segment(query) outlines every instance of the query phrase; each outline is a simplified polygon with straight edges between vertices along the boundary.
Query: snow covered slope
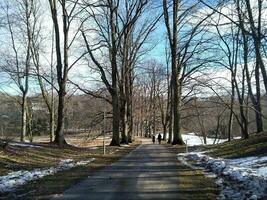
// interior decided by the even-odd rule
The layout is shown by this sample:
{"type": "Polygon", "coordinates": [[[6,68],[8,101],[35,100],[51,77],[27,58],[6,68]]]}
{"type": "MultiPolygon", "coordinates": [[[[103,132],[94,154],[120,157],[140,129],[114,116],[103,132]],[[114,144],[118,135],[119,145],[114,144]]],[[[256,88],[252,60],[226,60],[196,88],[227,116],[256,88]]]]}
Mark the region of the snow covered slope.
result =
{"type": "MultiPolygon", "coordinates": [[[[203,137],[197,136],[196,137],[195,133],[188,133],[186,134],[182,134],[182,140],[183,138],[184,142],[186,142],[188,146],[203,145],[204,145],[204,142],[203,137]]],[[[214,138],[207,138],[207,145],[210,145],[216,143],[214,144],[221,143],[227,141],[227,139],[219,139],[215,140],[214,138]]]]}
{"type": "Polygon", "coordinates": [[[267,199],[267,134],[265,133],[259,134],[251,135],[249,139],[245,140],[242,139],[215,145],[199,147],[197,151],[186,153],[181,153],[177,155],[179,160],[185,164],[193,168],[205,168],[208,172],[208,176],[211,172],[216,178],[216,183],[221,187],[222,191],[219,199],[232,199],[237,200],[244,199],[248,200],[263,199],[267,199]]]}
{"type": "Polygon", "coordinates": [[[49,175],[65,170],[70,169],[77,166],[85,165],[95,160],[96,159],[92,158],[88,160],[75,162],[74,160],[70,159],[62,160],[57,167],[51,167],[47,169],[35,169],[31,171],[18,171],[12,172],[8,174],[5,176],[0,176],[0,193],[8,192],[12,191],[17,187],[26,183],[33,180],[39,179],[45,176],[49,175]]]}

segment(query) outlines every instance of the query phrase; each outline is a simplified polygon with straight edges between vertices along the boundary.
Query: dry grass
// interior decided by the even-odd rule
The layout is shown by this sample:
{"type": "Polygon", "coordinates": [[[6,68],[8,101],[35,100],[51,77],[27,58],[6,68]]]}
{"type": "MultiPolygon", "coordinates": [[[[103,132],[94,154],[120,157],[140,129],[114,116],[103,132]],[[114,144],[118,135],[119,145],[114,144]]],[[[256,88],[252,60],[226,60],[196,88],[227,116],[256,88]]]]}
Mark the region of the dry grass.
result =
{"type": "Polygon", "coordinates": [[[230,142],[226,142],[221,144],[209,146],[206,147],[205,150],[208,150],[210,155],[214,157],[233,158],[237,158],[251,156],[262,156],[267,155],[267,134],[265,131],[264,133],[256,134],[252,134],[249,139],[242,139],[234,140],[230,142]]]}
{"type": "MultiPolygon", "coordinates": [[[[188,147],[190,151],[198,150],[199,151],[208,151],[209,155],[214,157],[233,158],[237,158],[251,156],[262,156],[267,155],[267,136],[266,132],[263,133],[250,135],[250,138],[246,140],[242,139],[232,141],[216,145],[188,147]]],[[[181,165],[178,170],[180,175],[178,177],[180,182],[179,186],[181,193],[181,199],[195,199],[199,200],[203,199],[216,199],[216,196],[220,193],[219,189],[215,184],[213,178],[205,177],[203,174],[203,170],[193,170],[187,166],[181,165]]],[[[172,148],[177,154],[186,152],[185,146],[173,146],[172,148]]],[[[196,163],[193,160],[191,163],[192,164],[196,163]]]]}
{"type": "MultiPolygon", "coordinates": [[[[212,200],[216,199],[220,192],[220,190],[216,184],[214,178],[204,176],[204,170],[198,169],[193,169],[181,163],[179,163],[178,170],[179,187],[181,195],[179,195],[179,199],[206,200],[212,200]]],[[[172,147],[173,151],[178,154],[179,153],[184,153],[185,151],[185,146],[181,146],[177,145],[172,147]]]]}
{"type": "MultiPolygon", "coordinates": [[[[91,158],[95,158],[95,161],[86,165],[77,167],[51,175],[45,177],[35,181],[32,181],[16,189],[16,192],[4,194],[0,194],[4,199],[13,199],[15,195],[24,199],[48,199],[55,194],[61,193],[72,185],[84,179],[97,170],[113,163],[132,150],[139,144],[136,142],[130,146],[116,147],[106,146],[106,155],[103,155],[103,146],[97,146],[97,148],[87,147],[79,148],[81,147],[68,146],[61,148],[47,144],[37,144],[43,147],[37,148],[14,146],[9,145],[5,150],[0,150],[0,176],[6,175],[9,172],[21,170],[31,170],[37,168],[47,168],[53,166],[57,166],[60,161],[64,159],[72,159],[76,161],[83,160],[87,160],[91,158]]],[[[92,146],[90,143],[88,146],[92,146]]]]}

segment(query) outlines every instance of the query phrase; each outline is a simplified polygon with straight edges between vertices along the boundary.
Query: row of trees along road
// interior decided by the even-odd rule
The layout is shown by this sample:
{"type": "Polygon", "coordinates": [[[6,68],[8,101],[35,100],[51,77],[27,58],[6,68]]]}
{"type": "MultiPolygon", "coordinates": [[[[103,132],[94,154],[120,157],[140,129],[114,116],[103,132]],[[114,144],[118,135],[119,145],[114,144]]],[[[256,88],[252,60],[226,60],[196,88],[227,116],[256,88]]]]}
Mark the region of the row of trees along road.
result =
{"type": "Polygon", "coordinates": [[[181,135],[183,129],[197,132],[205,138],[212,131],[205,119],[208,115],[216,118],[216,127],[213,131],[217,137],[223,123],[229,139],[232,139],[234,127],[238,127],[243,138],[248,138],[250,132],[254,132],[254,124],[257,132],[263,132],[266,118],[262,102],[267,90],[266,55],[266,18],[263,14],[266,10],[266,2],[259,0],[204,1],[166,0],[159,1],[145,0],[102,0],[96,1],[74,0],[2,0],[1,5],[0,30],[6,41],[1,41],[2,46],[0,62],[2,82],[0,89],[10,96],[15,96],[9,91],[11,86],[22,97],[16,99],[21,111],[21,142],[31,132],[29,124],[33,117],[28,98],[36,89],[41,95],[49,114],[50,140],[61,146],[66,144],[64,133],[68,100],[79,91],[105,101],[111,109],[112,121],[112,145],[126,144],[132,141],[134,133],[147,136],[163,130],[164,138],[173,144],[184,144],[181,135]],[[209,75],[219,69],[231,76],[222,78],[209,75]],[[194,119],[199,129],[192,130],[187,125],[189,119],[194,119]],[[209,110],[211,105],[217,108],[216,114],[209,110]],[[155,51],[165,53],[156,59],[155,51]],[[78,70],[87,72],[77,76],[78,70]],[[161,125],[160,129],[157,120],[161,125]]]}

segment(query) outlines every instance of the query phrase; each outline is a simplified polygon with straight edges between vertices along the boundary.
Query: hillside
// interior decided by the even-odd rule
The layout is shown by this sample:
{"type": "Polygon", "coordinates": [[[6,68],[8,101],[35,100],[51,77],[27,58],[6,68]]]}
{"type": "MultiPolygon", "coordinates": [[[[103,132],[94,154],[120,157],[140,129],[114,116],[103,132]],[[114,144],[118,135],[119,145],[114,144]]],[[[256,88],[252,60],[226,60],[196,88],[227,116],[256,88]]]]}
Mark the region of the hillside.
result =
{"type": "Polygon", "coordinates": [[[188,153],[179,153],[177,158],[193,168],[203,168],[207,170],[207,176],[213,176],[217,184],[221,189],[220,199],[229,199],[230,197],[236,199],[267,199],[267,135],[266,133],[252,134],[248,140],[239,139],[215,145],[196,147],[191,148],[192,151],[188,153]]]}
{"type": "Polygon", "coordinates": [[[241,139],[216,145],[217,146],[207,146],[205,150],[210,152],[208,154],[214,157],[229,158],[239,158],[253,156],[267,156],[267,136],[266,131],[265,133],[257,134],[251,134],[249,139],[247,140],[243,140],[241,139]]]}
{"type": "Polygon", "coordinates": [[[136,147],[136,143],[130,146],[116,147],[106,146],[106,154],[103,155],[102,143],[98,144],[94,143],[95,144],[88,143],[87,147],[83,147],[65,146],[65,148],[60,148],[55,145],[50,145],[42,143],[23,143],[11,142],[3,148],[2,144],[0,139],[0,199],[46,199],[50,199],[51,195],[62,192],[71,186],[83,180],[95,171],[105,167],[116,161],[136,147]],[[55,188],[54,183],[57,183],[55,188]]]}

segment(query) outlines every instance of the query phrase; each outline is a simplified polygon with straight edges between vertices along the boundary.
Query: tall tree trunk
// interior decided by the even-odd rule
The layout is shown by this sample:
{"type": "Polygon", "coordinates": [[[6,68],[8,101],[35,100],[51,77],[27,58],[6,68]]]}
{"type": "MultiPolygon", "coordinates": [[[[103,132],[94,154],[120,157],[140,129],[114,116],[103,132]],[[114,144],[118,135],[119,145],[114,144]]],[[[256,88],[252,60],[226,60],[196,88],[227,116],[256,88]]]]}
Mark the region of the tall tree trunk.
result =
{"type": "Polygon", "coordinates": [[[173,140],[173,109],[170,109],[170,113],[169,124],[169,133],[168,142],[166,143],[171,144],[173,140]]]}
{"type": "Polygon", "coordinates": [[[242,138],[247,139],[249,138],[248,129],[248,123],[244,108],[245,108],[245,98],[244,100],[245,92],[245,83],[244,85],[245,77],[244,71],[243,69],[242,82],[242,88],[241,95],[239,89],[237,82],[235,77],[235,85],[239,102],[240,117],[241,127],[241,132],[242,138]]]}
{"type": "MultiPolygon", "coordinates": [[[[245,0],[248,14],[250,27],[251,29],[254,46],[256,57],[256,61],[258,64],[260,68],[262,73],[263,81],[265,87],[265,91],[267,94],[267,74],[266,69],[261,53],[261,37],[262,39],[261,30],[261,22],[262,6],[262,2],[264,1],[260,0],[258,2],[258,6],[259,12],[257,24],[259,24],[258,25],[257,29],[255,23],[253,16],[252,9],[250,4],[250,0],[245,0]]],[[[239,0],[238,3],[239,5],[239,0]]]]}
{"type": "MultiPolygon", "coordinates": [[[[240,9],[239,0],[237,6],[238,9],[240,25],[241,25],[242,36],[244,49],[243,58],[244,56],[244,66],[245,70],[248,89],[248,93],[254,109],[255,111],[255,117],[257,129],[257,133],[263,131],[262,113],[261,108],[260,100],[261,96],[260,91],[260,74],[259,70],[261,63],[261,55],[256,49],[260,48],[256,45],[260,45],[256,36],[253,37],[254,44],[256,52],[256,67],[255,71],[256,89],[256,99],[255,97],[252,90],[250,73],[248,67],[248,57],[249,53],[248,42],[248,36],[246,36],[245,28],[244,26],[244,22],[242,18],[240,9]]],[[[250,21],[250,25],[255,28],[254,26],[254,22],[250,21]]],[[[250,12],[249,16],[252,21],[254,19],[253,18],[250,12]]],[[[248,1],[247,3],[247,7],[250,7],[250,3],[248,1]]],[[[260,35],[260,23],[259,21],[259,25],[258,29],[260,35]]],[[[253,35],[257,34],[255,33],[257,32],[253,31],[253,35]]],[[[260,17],[259,15],[259,19],[260,21],[260,17]]]]}
{"type": "Polygon", "coordinates": [[[203,138],[204,144],[207,144],[206,130],[204,124],[203,120],[201,116],[201,112],[200,114],[197,103],[197,99],[195,97],[195,105],[198,118],[198,122],[201,130],[201,133],[203,138]]]}
{"type": "Polygon", "coordinates": [[[25,138],[27,133],[27,110],[26,112],[27,108],[27,97],[25,92],[23,92],[22,101],[22,106],[21,104],[22,112],[22,120],[21,118],[22,122],[21,135],[20,140],[21,142],[25,142],[25,138]]]}
{"type": "Polygon", "coordinates": [[[228,125],[228,141],[231,141],[232,137],[233,123],[234,117],[233,119],[233,115],[232,106],[230,109],[230,113],[228,125]]]}
{"type": "Polygon", "coordinates": [[[117,91],[115,91],[112,95],[112,100],[113,116],[113,123],[112,121],[113,127],[113,131],[112,140],[110,144],[110,146],[119,146],[120,144],[119,130],[120,128],[120,115],[119,100],[117,91]]]}
{"type": "Polygon", "coordinates": [[[134,118],[132,112],[133,114],[132,109],[132,107],[133,106],[129,105],[130,107],[128,108],[129,110],[127,114],[127,127],[128,133],[127,138],[128,136],[128,143],[132,143],[133,141],[133,124],[134,118]]]}
{"type": "Polygon", "coordinates": [[[141,102],[140,101],[141,106],[140,104],[141,107],[139,120],[140,124],[140,135],[142,139],[143,137],[143,128],[144,130],[143,121],[144,110],[143,105],[143,98],[140,94],[140,98],[141,102]]]}
{"type": "Polygon", "coordinates": [[[27,17],[26,21],[27,29],[27,50],[25,64],[25,75],[24,73],[25,78],[24,87],[22,86],[20,81],[19,80],[20,86],[20,88],[22,92],[22,129],[21,138],[21,142],[25,142],[25,137],[27,133],[27,96],[29,85],[29,72],[30,68],[31,50],[31,42],[32,40],[30,26],[30,15],[29,15],[31,11],[27,9],[32,9],[28,7],[27,2],[26,5],[26,11],[27,17]]]}
{"type": "Polygon", "coordinates": [[[126,111],[126,104],[124,92],[123,90],[122,92],[123,88],[120,93],[120,104],[121,102],[120,107],[120,114],[121,130],[121,142],[119,143],[124,144],[128,144],[127,132],[128,132],[127,116],[126,111]]]}
{"type": "Polygon", "coordinates": [[[50,142],[51,144],[54,140],[55,134],[55,118],[54,111],[52,111],[49,115],[49,126],[50,138],[50,142]]]}
{"type": "Polygon", "coordinates": [[[167,129],[167,124],[164,124],[163,127],[163,141],[166,141],[167,129]]]}
{"type": "Polygon", "coordinates": [[[173,124],[173,140],[172,144],[174,145],[179,144],[184,144],[184,143],[181,136],[181,114],[180,110],[181,106],[181,84],[177,85],[177,87],[174,87],[174,98],[173,113],[174,111],[173,116],[174,121],[173,124]]]}
{"type": "Polygon", "coordinates": [[[139,134],[139,119],[135,126],[135,133],[137,137],[141,136],[139,134]]]}
{"type": "Polygon", "coordinates": [[[51,89],[51,98],[50,107],[51,109],[49,111],[49,120],[50,138],[50,142],[51,144],[54,140],[55,136],[55,109],[54,92],[54,85],[53,81],[54,82],[53,78],[52,65],[51,66],[51,80],[52,78],[51,84],[52,82],[51,89]]]}
{"type": "Polygon", "coordinates": [[[233,120],[234,119],[233,116],[234,113],[233,112],[234,105],[235,99],[235,91],[234,80],[233,73],[231,73],[231,96],[230,109],[230,113],[228,125],[228,141],[231,141],[232,137],[233,120]]]}
{"type": "Polygon", "coordinates": [[[156,94],[155,96],[156,90],[156,81],[155,72],[153,68],[153,82],[152,82],[153,84],[151,89],[152,89],[153,96],[152,94],[153,103],[152,106],[153,109],[152,113],[153,111],[152,122],[152,131],[154,136],[156,133],[156,94]]]}
{"type": "MultiPolygon", "coordinates": [[[[248,46],[247,42],[248,42],[245,31],[244,21],[240,5],[240,0],[237,0],[237,8],[239,21],[241,30],[244,48],[243,56],[244,62],[244,67],[242,75],[242,91],[241,95],[240,93],[237,81],[236,80],[236,70],[237,66],[235,64],[235,69],[233,69],[232,74],[233,74],[234,82],[238,99],[239,103],[240,116],[240,120],[241,134],[243,138],[247,138],[249,137],[248,132],[248,125],[246,116],[244,112],[244,96],[245,90],[244,85],[245,77],[246,75],[247,81],[251,79],[248,79],[249,75],[248,74],[248,65],[247,67],[248,61],[248,46]]],[[[253,92],[252,91],[252,89],[250,92],[250,84],[248,84],[249,89],[249,93],[253,92]]],[[[237,64],[237,63],[238,62],[234,63],[237,64]]]]}
{"type": "Polygon", "coordinates": [[[143,129],[144,129],[143,125],[143,121],[141,119],[140,126],[140,135],[142,139],[144,135],[143,134],[143,129]]]}
{"type": "Polygon", "coordinates": [[[115,6],[117,5],[113,5],[113,0],[108,2],[109,4],[109,19],[111,38],[110,36],[111,41],[110,54],[111,67],[112,85],[111,83],[112,89],[111,88],[112,92],[111,91],[112,99],[113,119],[113,135],[112,140],[110,144],[112,146],[119,146],[120,144],[120,139],[119,135],[120,127],[120,113],[119,96],[117,87],[118,85],[118,80],[117,73],[118,75],[117,58],[117,42],[116,37],[117,37],[116,16],[117,9],[115,6]]]}
{"type": "Polygon", "coordinates": [[[52,37],[51,58],[50,68],[51,82],[51,96],[50,107],[49,104],[49,100],[48,98],[44,98],[47,100],[47,107],[50,108],[49,111],[49,118],[50,142],[51,144],[54,140],[55,136],[55,110],[54,87],[54,78],[53,71],[54,53],[54,32],[52,33],[52,37]]]}
{"type": "Polygon", "coordinates": [[[29,104],[27,104],[26,109],[27,126],[27,135],[30,143],[34,142],[33,141],[33,134],[32,130],[33,120],[33,115],[31,110],[30,109],[29,104]]]}
{"type": "Polygon", "coordinates": [[[59,26],[58,21],[56,0],[49,0],[49,1],[54,28],[55,38],[56,55],[57,61],[56,70],[57,68],[57,81],[59,89],[58,90],[58,95],[57,126],[55,134],[55,138],[54,142],[60,146],[62,146],[67,143],[66,142],[64,134],[64,130],[65,110],[65,105],[66,87],[68,75],[68,52],[69,48],[68,43],[69,23],[67,14],[66,1],[64,0],[61,1],[61,7],[63,15],[63,27],[64,43],[63,54],[64,52],[63,59],[64,63],[63,65],[61,54],[61,46],[59,26]]]}
{"type": "Polygon", "coordinates": [[[64,86],[61,86],[59,91],[58,98],[58,107],[57,126],[55,134],[55,143],[60,145],[61,146],[65,144],[66,144],[65,138],[64,136],[64,132],[65,114],[65,97],[66,93],[64,92],[65,90],[64,86]]]}
{"type": "Polygon", "coordinates": [[[258,0],[258,23],[257,21],[258,26],[257,31],[258,35],[257,40],[259,44],[259,50],[260,56],[257,60],[256,65],[256,72],[255,76],[256,80],[257,96],[257,111],[259,111],[258,115],[257,117],[259,122],[257,125],[257,132],[259,132],[263,131],[262,111],[261,107],[260,80],[260,76],[259,67],[261,70],[263,79],[265,87],[265,93],[267,93],[267,77],[266,66],[263,60],[261,53],[262,34],[261,25],[262,27],[262,8],[263,2],[262,0],[258,0]]]}
{"type": "Polygon", "coordinates": [[[179,144],[179,134],[180,130],[179,123],[179,110],[178,112],[179,107],[179,103],[178,84],[177,64],[177,36],[178,38],[177,29],[177,19],[178,5],[178,1],[174,0],[173,3],[173,39],[172,37],[173,42],[171,47],[172,67],[172,82],[173,93],[172,98],[173,122],[173,138],[172,145],[179,144]]]}
{"type": "MultiPolygon", "coordinates": [[[[166,143],[170,144],[172,143],[173,137],[173,110],[172,106],[173,106],[172,101],[173,89],[172,91],[172,86],[171,82],[169,87],[170,93],[170,100],[169,104],[170,102],[169,111],[169,133],[168,142],[166,143]]],[[[171,81],[172,83],[172,79],[171,77],[171,81]]]]}
{"type": "Polygon", "coordinates": [[[120,76],[119,86],[120,94],[120,116],[121,134],[121,139],[120,143],[123,144],[128,144],[128,140],[127,136],[128,132],[127,127],[127,116],[126,111],[127,113],[126,102],[126,95],[127,97],[126,90],[127,80],[126,80],[128,64],[127,60],[128,56],[127,39],[127,34],[125,33],[123,38],[124,38],[123,42],[122,67],[121,65],[120,76]]]}
{"type": "MultiPolygon", "coordinates": [[[[164,101],[164,97],[159,95],[158,93],[159,106],[161,115],[161,121],[163,132],[163,141],[166,141],[167,127],[167,119],[166,119],[168,115],[168,106],[167,107],[166,111],[167,110],[166,115],[165,116],[164,103],[165,103],[164,101]]],[[[169,101],[167,97],[167,103],[168,105],[168,100],[169,101]]]]}
{"type": "MultiPolygon", "coordinates": [[[[163,129],[165,130],[165,134],[163,136],[163,140],[166,141],[167,137],[167,128],[169,124],[170,126],[169,122],[170,118],[171,100],[171,82],[170,78],[169,67],[168,52],[166,50],[166,59],[167,67],[166,71],[167,75],[167,84],[168,88],[167,93],[167,105],[165,115],[165,125],[163,129]]],[[[169,140],[168,143],[170,143],[169,140]]]]}
{"type": "Polygon", "coordinates": [[[126,84],[126,99],[127,111],[127,115],[128,133],[128,142],[131,143],[132,143],[133,139],[132,137],[133,135],[133,123],[134,119],[133,112],[133,100],[132,102],[133,94],[133,82],[132,77],[133,69],[129,68],[131,69],[128,69],[128,75],[126,77],[126,82],[129,84],[126,84]]]}
{"type": "Polygon", "coordinates": [[[256,81],[256,97],[257,101],[256,99],[255,113],[256,119],[257,133],[259,133],[263,131],[263,121],[262,116],[261,99],[260,82],[260,70],[259,65],[256,61],[255,77],[256,81]]]}
{"type": "Polygon", "coordinates": [[[171,50],[171,59],[172,79],[171,83],[173,92],[172,97],[172,102],[173,124],[173,139],[172,143],[173,145],[180,144],[184,144],[184,143],[181,137],[180,126],[180,113],[181,89],[182,85],[180,84],[179,86],[178,81],[179,77],[179,73],[181,66],[178,66],[177,56],[177,52],[178,24],[178,5],[179,1],[177,0],[173,0],[173,4],[172,6],[173,10],[172,17],[173,17],[172,22],[172,31],[171,28],[169,18],[168,5],[166,0],[163,0],[163,9],[164,13],[165,23],[167,29],[169,42],[171,50]]]}

